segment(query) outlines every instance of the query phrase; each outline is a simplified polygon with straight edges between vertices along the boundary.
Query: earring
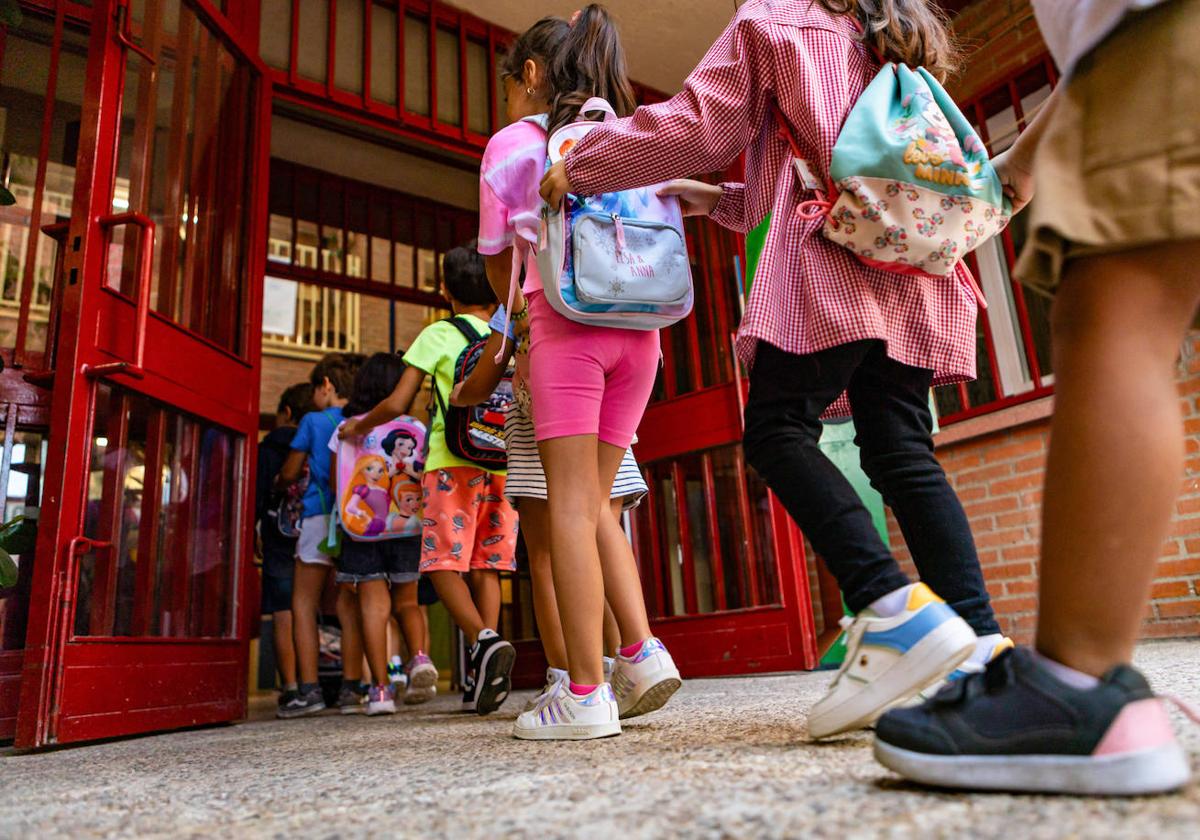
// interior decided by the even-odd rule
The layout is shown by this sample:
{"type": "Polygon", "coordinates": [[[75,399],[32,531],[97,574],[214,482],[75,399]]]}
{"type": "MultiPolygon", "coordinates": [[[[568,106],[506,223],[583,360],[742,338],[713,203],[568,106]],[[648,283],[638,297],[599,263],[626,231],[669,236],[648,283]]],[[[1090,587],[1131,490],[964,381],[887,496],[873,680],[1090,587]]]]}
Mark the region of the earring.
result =
{"type": "Polygon", "coordinates": [[[527,87],[526,92],[528,96],[533,96],[535,92],[533,88],[531,87],[527,87]]]}

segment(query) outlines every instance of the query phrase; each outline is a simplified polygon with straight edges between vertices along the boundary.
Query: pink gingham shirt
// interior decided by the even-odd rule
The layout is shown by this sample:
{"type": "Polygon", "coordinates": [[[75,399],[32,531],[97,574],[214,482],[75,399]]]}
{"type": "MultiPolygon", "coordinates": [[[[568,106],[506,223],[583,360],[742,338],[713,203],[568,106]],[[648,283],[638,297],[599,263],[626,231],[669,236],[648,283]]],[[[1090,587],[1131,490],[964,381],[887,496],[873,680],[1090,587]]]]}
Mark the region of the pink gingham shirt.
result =
{"type": "MultiPolygon", "coordinates": [[[[759,340],[794,354],[807,354],[862,339],[883,339],[892,360],[933,371],[935,385],[974,379],[977,305],[961,262],[955,276],[939,279],[905,276],[870,268],[820,234],[822,219],[805,221],[793,212],[798,202],[814,196],[797,183],[788,146],[775,130],[770,113],[771,100],[778,100],[817,176],[826,181],[835,141],[849,110],[878,70],[877,60],[858,39],[850,19],[832,15],[809,0],[747,0],[672,100],[638,109],[631,117],[592,130],[566,157],[566,171],[574,189],[585,194],[634,188],[693,173],[721,171],[745,151],[746,183],[723,183],[724,193],[710,217],[722,225],[743,233],[757,226],[770,210],[772,220],[738,336],[739,356],[750,367],[759,340]]],[[[849,415],[844,396],[828,415],[849,415]]]]}

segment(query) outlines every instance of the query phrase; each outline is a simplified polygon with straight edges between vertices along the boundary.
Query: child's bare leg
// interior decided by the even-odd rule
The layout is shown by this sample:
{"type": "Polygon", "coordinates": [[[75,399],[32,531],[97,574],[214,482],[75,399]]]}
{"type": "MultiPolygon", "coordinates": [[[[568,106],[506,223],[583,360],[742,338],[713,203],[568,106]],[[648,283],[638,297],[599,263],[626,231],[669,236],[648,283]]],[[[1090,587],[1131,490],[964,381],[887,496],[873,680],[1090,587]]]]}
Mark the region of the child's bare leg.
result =
{"type": "Polygon", "coordinates": [[[354,682],[362,682],[364,652],[362,619],[359,604],[359,597],[352,587],[339,585],[336,605],[336,609],[341,629],[342,679],[354,682]]]}
{"type": "Polygon", "coordinates": [[[474,644],[479,634],[486,626],[477,609],[467,584],[458,572],[447,570],[428,572],[439,597],[455,622],[467,637],[468,644],[474,644]]]}
{"type": "Polygon", "coordinates": [[[386,580],[371,580],[358,584],[358,598],[363,638],[372,684],[381,685],[388,683],[387,666],[388,657],[387,642],[387,631],[391,610],[391,598],[386,580]]]}
{"type": "Polygon", "coordinates": [[[651,636],[636,560],[628,540],[618,521],[611,513],[609,498],[613,481],[626,450],[601,442],[598,448],[598,469],[601,482],[601,498],[605,500],[599,515],[597,540],[603,572],[605,596],[617,623],[621,646],[633,645],[651,636]]]}
{"type": "Polygon", "coordinates": [[[498,572],[487,569],[472,569],[468,575],[468,583],[474,603],[484,626],[492,630],[498,629],[501,601],[501,592],[498,572]]]}
{"type": "MultiPolygon", "coordinates": [[[[552,567],[556,597],[564,636],[571,680],[580,684],[591,685],[603,682],[602,653],[602,633],[605,586],[597,543],[598,519],[607,500],[607,490],[602,495],[597,465],[597,437],[593,435],[575,435],[538,442],[547,481],[549,502],[552,567]]],[[[612,521],[605,506],[604,519],[612,521]]]]}
{"type": "Polygon", "coordinates": [[[422,620],[423,631],[421,649],[428,653],[431,648],[431,638],[429,628],[429,607],[421,604],[420,609],[422,620]]]}
{"type": "Polygon", "coordinates": [[[567,669],[567,653],[560,620],[552,575],[549,524],[549,509],[546,500],[526,498],[521,500],[520,513],[520,525],[528,553],[532,580],[534,613],[541,642],[549,666],[562,670],[567,669]]]}
{"type": "Polygon", "coordinates": [[[292,613],[293,637],[297,668],[298,682],[312,684],[318,681],[319,638],[317,619],[321,596],[330,567],[317,564],[305,563],[297,560],[295,564],[292,613]]]}
{"type": "Polygon", "coordinates": [[[401,633],[410,658],[420,652],[427,653],[424,643],[425,628],[424,617],[418,604],[417,581],[393,584],[391,593],[392,599],[392,610],[400,627],[401,633]]]}
{"type": "Polygon", "coordinates": [[[273,613],[273,638],[275,659],[282,686],[294,685],[297,681],[296,670],[296,659],[293,633],[292,610],[283,610],[273,613]]]}
{"type": "Polygon", "coordinates": [[[1038,649],[1051,658],[1084,672],[1099,676],[1113,665],[1130,661],[1152,581],[1155,563],[1166,536],[1183,472],[1183,428],[1173,370],[1181,342],[1200,301],[1200,240],[1071,261],[1055,302],[1054,331],[1056,398],[1045,490],[1038,649]]]}
{"type": "Polygon", "coordinates": [[[603,640],[603,653],[605,657],[615,657],[620,647],[620,634],[618,624],[610,606],[606,599],[604,611],[603,640]]]}

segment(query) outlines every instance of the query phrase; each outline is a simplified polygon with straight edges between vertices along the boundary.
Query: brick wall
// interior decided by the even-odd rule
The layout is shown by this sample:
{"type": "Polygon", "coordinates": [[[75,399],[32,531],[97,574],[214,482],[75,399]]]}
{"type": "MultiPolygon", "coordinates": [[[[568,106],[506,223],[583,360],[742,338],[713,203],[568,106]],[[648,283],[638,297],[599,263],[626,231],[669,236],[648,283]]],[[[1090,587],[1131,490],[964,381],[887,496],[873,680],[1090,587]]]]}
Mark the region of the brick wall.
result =
{"type": "MultiPolygon", "coordinates": [[[[1036,618],[1038,546],[1044,469],[1050,422],[1045,419],[978,438],[938,447],[937,454],[962,501],[972,527],[990,593],[1003,629],[1023,643],[1031,640],[1036,618]]],[[[1171,533],[1163,546],[1142,633],[1147,638],[1200,635],[1200,334],[1193,334],[1184,346],[1179,367],[1179,390],[1185,423],[1187,462],[1171,533]]],[[[907,572],[916,574],[894,518],[889,514],[890,539],[907,572]]]]}

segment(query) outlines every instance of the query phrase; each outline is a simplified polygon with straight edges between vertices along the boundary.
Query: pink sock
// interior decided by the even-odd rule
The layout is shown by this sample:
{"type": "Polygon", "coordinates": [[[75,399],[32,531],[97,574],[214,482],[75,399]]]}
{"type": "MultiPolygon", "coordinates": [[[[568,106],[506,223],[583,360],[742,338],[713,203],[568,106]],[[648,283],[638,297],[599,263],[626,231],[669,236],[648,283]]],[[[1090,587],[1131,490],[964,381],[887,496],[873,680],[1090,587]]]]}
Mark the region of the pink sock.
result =
{"type": "Polygon", "coordinates": [[[578,697],[584,697],[590,695],[598,686],[594,684],[590,685],[578,684],[571,681],[569,683],[569,689],[571,693],[578,697]]]}
{"type": "Polygon", "coordinates": [[[619,654],[626,658],[631,658],[639,653],[646,640],[642,640],[632,645],[625,647],[619,649],[619,654]]]}

